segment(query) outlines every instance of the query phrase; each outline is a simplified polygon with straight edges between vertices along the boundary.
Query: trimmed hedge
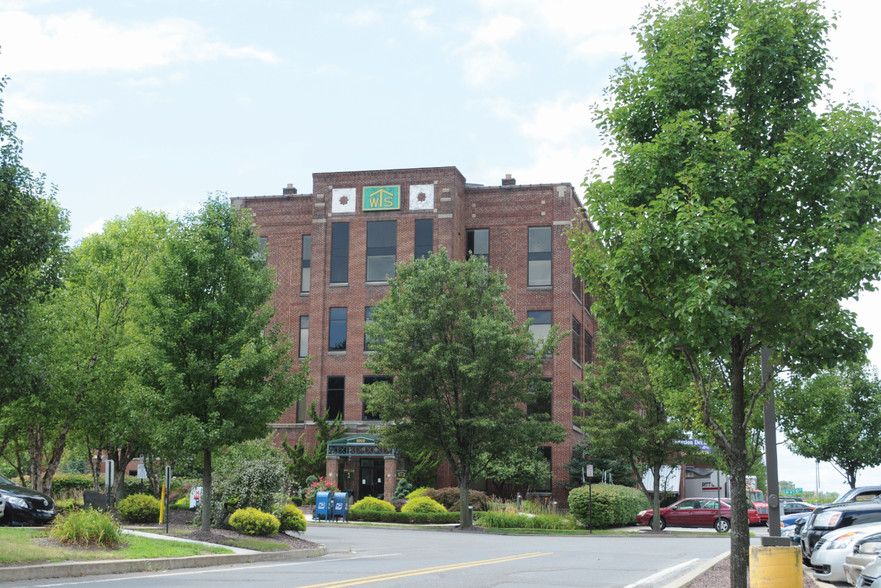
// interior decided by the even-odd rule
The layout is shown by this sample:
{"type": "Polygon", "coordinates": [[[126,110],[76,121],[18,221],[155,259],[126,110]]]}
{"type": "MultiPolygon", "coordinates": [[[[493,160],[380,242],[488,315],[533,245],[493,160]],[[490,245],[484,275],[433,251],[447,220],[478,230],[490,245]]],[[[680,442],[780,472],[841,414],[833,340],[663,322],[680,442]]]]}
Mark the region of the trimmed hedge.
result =
{"type": "Polygon", "coordinates": [[[460,522],[460,513],[456,512],[430,513],[410,513],[390,511],[364,511],[354,512],[350,510],[348,515],[348,519],[354,521],[377,522],[408,524],[454,524],[460,522]]]}
{"type": "Polygon", "coordinates": [[[125,498],[118,503],[118,511],[120,515],[125,521],[135,523],[155,523],[159,522],[160,501],[151,495],[141,494],[133,494],[125,498]]]}
{"type": "Polygon", "coordinates": [[[280,522],[274,515],[260,511],[252,507],[236,510],[229,518],[229,525],[236,530],[249,535],[261,535],[259,536],[272,535],[278,533],[280,528],[280,522]]]}
{"type": "MultiPolygon", "coordinates": [[[[443,505],[449,511],[460,511],[460,493],[458,487],[449,487],[441,489],[427,489],[421,494],[433,499],[443,505]]],[[[475,490],[469,490],[469,502],[474,511],[487,511],[488,498],[484,492],[475,490]]]]}
{"type": "Polygon", "coordinates": [[[447,511],[443,505],[436,501],[426,496],[421,496],[411,500],[401,507],[400,512],[405,513],[446,513],[447,511]]]}
{"type": "Polygon", "coordinates": [[[366,497],[354,503],[349,509],[350,519],[352,513],[373,511],[380,512],[396,512],[395,506],[388,502],[372,497],[366,497]]]}
{"type": "Polygon", "coordinates": [[[635,524],[637,515],[641,511],[651,508],[650,503],[643,492],[634,488],[608,484],[594,484],[592,488],[592,498],[589,486],[584,486],[571,490],[568,499],[571,513],[577,518],[579,523],[586,527],[590,524],[591,528],[604,528],[629,525],[635,524]],[[592,500],[593,513],[590,517],[590,500],[592,500]]]}

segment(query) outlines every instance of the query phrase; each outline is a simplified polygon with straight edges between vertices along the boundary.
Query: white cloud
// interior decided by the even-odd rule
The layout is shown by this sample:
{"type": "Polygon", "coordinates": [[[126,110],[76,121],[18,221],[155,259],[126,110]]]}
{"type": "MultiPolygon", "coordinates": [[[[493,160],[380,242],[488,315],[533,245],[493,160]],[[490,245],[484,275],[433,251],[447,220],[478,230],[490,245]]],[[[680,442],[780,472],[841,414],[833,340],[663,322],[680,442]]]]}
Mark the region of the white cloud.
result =
{"type": "Polygon", "coordinates": [[[366,26],[377,23],[381,20],[378,14],[371,10],[361,9],[353,12],[346,18],[349,22],[357,26],[366,26]]]}
{"type": "Polygon", "coordinates": [[[103,233],[103,229],[106,219],[104,218],[98,218],[93,222],[83,229],[82,235],[80,235],[80,239],[81,239],[92,234],[99,234],[103,233]]]}
{"type": "Polygon", "coordinates": [[[31,99],[21,93],[10,93],[4,100],[4,110],[11,120],[21,123],[29,120],[38,121],[42,124],[51,125],[61,125],[87,117],[93,113],[93,107],[83,104],[76,104],[60,102],[49,102],[31,99]]]}
{"type": "Polygon", "coordinates": [[[411,11],[408,18],[409,24],[418,31],[433,35],[438,33],[440,29],[432,24],[431,25],[430,19],[434,14],[435,11],[433,7],[422,7],[411,11]]]}
{"type": "Polygon", "coordinates": [[[474,85],[480,85],[493,80],[509,78],[516,72],[516,64],[509,54],[502,46],[516,37],[524,28],[523,24],[519,19],[509,16],[500,16],[493,19],[487,24],[476,29],[471,35],[471,39],[456,52],[462,56],[465,78],[468,83],[474,85]]]}
{"type": "Polygon", "coordinates": [[[94,17],[90,12],[80,11],[44,17],[9,11],[0,13],[0,36],[3,40],[3,73],[32,71],[100,71],[115,70],[130,71],[188,61],[207,61],[220,58],[253,59],[268,63],[277,62],[277,57],[271,52],[249,46],[235,47],[213,39],[201,25],[192,21],[176,18],[168,18],[152,22],[122,25],[94,17]]]}
{"type": "Polygon", "coordinates": [[[522,122],[520,126],[524,134],[529,138],[556,144],[565,143],[587,131],[592,130],[594,126],[591,120],[591,105],[598,100],[573,101],[568,97],[563,96],[552,102],[544,101],[535,106],[531,118],[522,122]]]}

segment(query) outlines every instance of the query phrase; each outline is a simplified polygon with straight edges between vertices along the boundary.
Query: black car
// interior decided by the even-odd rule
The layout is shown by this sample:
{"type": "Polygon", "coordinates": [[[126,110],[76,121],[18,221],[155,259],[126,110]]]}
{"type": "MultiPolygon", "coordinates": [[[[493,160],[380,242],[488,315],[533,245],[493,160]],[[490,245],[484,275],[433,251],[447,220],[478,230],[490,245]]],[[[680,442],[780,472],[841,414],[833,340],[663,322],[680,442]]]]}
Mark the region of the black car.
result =
{"type": "Polygon", "coordinates": [[[15,484],[4,476],[0,475],[0,499],[4,504],[3,513],[0,524],[5,525],[43,525],[51,523],[56,514],[54,501],[44,494],[15,484]]]}
{"type": "Polygon", "coordinates": [[[844,527],[868,523],[881,522],[881,496],[870,500],[837,504],[816,508],[801,531],[801,546],[803,559],[810,560],[814,548],[822,536],[830,531],[844,527]]]}

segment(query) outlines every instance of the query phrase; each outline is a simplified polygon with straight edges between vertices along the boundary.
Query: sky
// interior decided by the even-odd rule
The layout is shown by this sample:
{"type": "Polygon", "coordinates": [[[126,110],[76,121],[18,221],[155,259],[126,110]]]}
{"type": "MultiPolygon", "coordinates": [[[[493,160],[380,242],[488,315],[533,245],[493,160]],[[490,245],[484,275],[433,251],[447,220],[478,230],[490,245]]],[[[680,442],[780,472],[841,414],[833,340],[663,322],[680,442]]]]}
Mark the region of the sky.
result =
{"type": "MultiPolygon", "coordinates": [[[[290,182],[302,193],[312,192],[311,173],[455,165],[470,182],[494,186],[509,172],[521,184],[568,182],[578,187],[603,148],[590,114],[623,55],[638,50],[629,28],[636,23],[645,0],[532,0],[338,1],[332,3],[276,0],[223,1],[219,0],[0,0],[0,75],[10,77],[3,95],[3,117],[18,124],[16,133],[24,142],[24,163],[57,186],[57,201],[70,212],[72,243],[138,207],[175,213],[197,209],[209,194],[219,191],[231,196],[276,195],[290,182]]],[[[829,0],[827,13],[839,12],[837,28],[830,33],[835,100],[846,96],[861,104],[881,105],[881,72],[866,45],[877,33],[881,4],[864,0],[829,0]]],[[[875,291],[847,304],[878,343],[869,354],[873,364],[881,367],[881,294],[875,291]]],[[[815,464],[781,449],[779,477],[807,490],[816,488],[815,464]]],[[[820,490],[840,493],[846,488],[840,475],[820,464],[820,490]]],[[[861,474],[861,483],[881,483],[881,467],[861,474]]]]}

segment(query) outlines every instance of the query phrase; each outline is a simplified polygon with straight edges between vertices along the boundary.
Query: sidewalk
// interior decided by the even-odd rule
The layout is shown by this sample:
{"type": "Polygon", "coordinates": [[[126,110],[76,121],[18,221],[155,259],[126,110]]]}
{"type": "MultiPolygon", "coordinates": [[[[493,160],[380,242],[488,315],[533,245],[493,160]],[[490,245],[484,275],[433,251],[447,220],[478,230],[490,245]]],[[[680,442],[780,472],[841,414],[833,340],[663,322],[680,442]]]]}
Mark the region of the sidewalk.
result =
{"type": "MultiPolygon", "coordinates": [[[[30,565],[3,567],[0,576],[0,584],[7,582],[42,579],[154,571],[217,566],[259,562],[295,560],[322,556],[327,552],[324,544],[314,549],[306,549],[266,552],[262,552],[221,545],[215,545],[229,550],[234,553],[226,554],[214,554],[173,558],[159,558],[124,560],[100,560],[47,563],[43,562],[30,565]]],[[[214,545],[209,543],[155,533],[148,533],[124,529],[124,533],[159,539],[214,545]]]]}

